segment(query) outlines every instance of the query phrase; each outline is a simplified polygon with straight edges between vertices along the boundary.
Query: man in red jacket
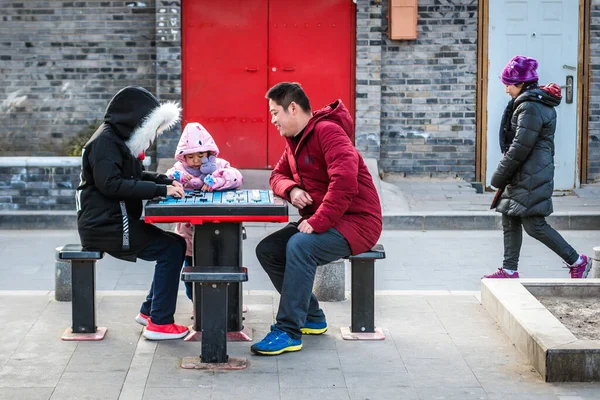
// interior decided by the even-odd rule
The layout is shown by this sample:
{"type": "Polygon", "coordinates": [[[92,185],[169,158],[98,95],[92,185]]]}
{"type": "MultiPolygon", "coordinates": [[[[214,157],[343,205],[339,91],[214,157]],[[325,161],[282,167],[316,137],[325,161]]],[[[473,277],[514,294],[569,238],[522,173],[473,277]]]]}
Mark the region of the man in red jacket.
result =
{"type": "Polygon", "coordinates": [[[340,99],[313,114],[308,97],[298,83],[281,82],[266,92],[273,123],[287,142],[285,150],[270,177],[270,184],[274,193],[288,201],[300,211],[301,219],[268,236],[259,243],[256,249],[257,258],[281,296],[276,322],[264,339],[250,347],[253,354],[272,355],[302,350],[302,334],[323,334],[327,329],[326,319],[312,290],[317,266],[324,265],[341,258],[367,251],[375,245],[382,231],[382,213],[379,198],[366,165],[353,144],[353,120],[340,99]]]}

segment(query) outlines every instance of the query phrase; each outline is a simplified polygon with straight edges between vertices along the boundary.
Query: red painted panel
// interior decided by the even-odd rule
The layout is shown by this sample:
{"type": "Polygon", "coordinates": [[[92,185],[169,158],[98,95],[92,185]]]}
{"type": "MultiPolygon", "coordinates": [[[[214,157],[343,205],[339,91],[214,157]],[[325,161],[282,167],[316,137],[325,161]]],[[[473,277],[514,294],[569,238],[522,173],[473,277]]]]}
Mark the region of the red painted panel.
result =
{"type": "MultiPolygon", "coordinates": [[[[354,117],[354,75],[355,57],[354,42],[355,30],[354,26],[355,6],[351,0],[304,0],[280,1],[270,0],[269,5],[269,26],[268,87],[282,81],[295,81],[302,85],[310,99],[312,109],[317,110],[339,98],[344,102],[354,117]]],[[[275,128],[269,122],[268,135],[268,163],[273,168],[283,152],[284,142],[275,128]]]]}
{"type": "Polygon", "coordinates": [[[205,126],[215,139],[223,158],[227,159],[235,168],[265,168],[267,164],[267,148],[266,135],[268,119],[266,102],[264,96],[267,89],[267,58],[268,0],[229,0],[225,2],[210,0],[184,0],[182,6],[182,83],[183,123],[199,122],[205,126]]]}

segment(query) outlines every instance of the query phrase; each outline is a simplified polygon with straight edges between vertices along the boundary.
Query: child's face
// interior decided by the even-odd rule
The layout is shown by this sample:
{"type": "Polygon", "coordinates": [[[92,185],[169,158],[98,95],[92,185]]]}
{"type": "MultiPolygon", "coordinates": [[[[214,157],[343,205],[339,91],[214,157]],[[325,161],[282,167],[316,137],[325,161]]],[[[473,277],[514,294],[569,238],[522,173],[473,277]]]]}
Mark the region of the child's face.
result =
{"type": "Polygon", "coordinates": [[[202,163],[202,158],[204,157],[208,157],[210,154],[210,152],[200,152],[196,153],[186,154],[185,157],[186,164],[190,167],[194,168],[199,169],[202,163]]]}

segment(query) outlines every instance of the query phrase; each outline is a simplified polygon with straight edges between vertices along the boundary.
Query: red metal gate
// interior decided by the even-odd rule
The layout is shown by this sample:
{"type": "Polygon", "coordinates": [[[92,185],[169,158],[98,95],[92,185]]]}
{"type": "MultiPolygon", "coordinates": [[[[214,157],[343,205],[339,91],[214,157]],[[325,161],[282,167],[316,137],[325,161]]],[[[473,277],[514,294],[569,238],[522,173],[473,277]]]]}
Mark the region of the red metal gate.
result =
{"type": "Polygon", "coordinates": [[[222,156],[238,168],[272,168],[282,154],[284,141],[270,123],[268,104],[264,96],[269,87],[281,81],[299,81],[309,96],[313,109],[318,109],[340,97],[354,116],[355,18],[355,6],[351,0],[230,0],[224,3],[211,0],[187,0],[182,3],[182,83],[183,123],[200,122],[211,132],[221,150],[222,156]]]}

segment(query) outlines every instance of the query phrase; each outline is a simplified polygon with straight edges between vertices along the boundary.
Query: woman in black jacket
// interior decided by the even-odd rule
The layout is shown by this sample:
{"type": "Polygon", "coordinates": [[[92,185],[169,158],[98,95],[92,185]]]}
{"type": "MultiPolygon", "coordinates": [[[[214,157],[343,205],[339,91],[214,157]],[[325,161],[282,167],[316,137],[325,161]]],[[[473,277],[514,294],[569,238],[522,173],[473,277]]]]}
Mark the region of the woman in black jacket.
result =
{"type": "Polygon", "coordinates": [[[591,260],[585,255],[580,255],[565,241],[563,237],[546,222],[545,217],[553,212],[552,200],[554,171],[554,137],[556,126],[556,108],[561,102],[561,89],[555,83],[539,88],[537,71],[538,63],[535,59],[516,55],[506,66],[502,72],[501,79],[512,99],[507,106],[500,131],[500,146],[504,155],[492,177],[491,185],[499,189],[498,199],[493,205],[502,215],[502,221],[504,236],[504,259],[502,268],[483,278],[520,278],[517,269],[522,240],[522,228],[528,234],[544,244],[564,260],[570,271],[571,278],[586,278],[591,266],[591,260]]]}
{"type": "Polygon", "coordinates": [[[179,122],[180,108],[174,103],[160,104],[151,93],[140,87],[126,87],[118,92],[110,101],[106,110],[104,121],[86,144],[82,153],[81,181],[76,193],[78,230],[82,244],[85,248],[105,251],[115,257],[134,262],[139,258],[148,261],[156,261],[154,276],[150,291],[135,320],[145,326],[144,337],[153,340],[175,339],[185,336],[188,332],[187,328],[174,323],[174,318],[180,274],[185,254],[186,243],[180,236],[162,230],[141,220],[143,207],[142,200],[165,195],[184,196],[182,184],[163,175],[144,171],[142,162],[144,153],[159,134],[179,122]]]}

